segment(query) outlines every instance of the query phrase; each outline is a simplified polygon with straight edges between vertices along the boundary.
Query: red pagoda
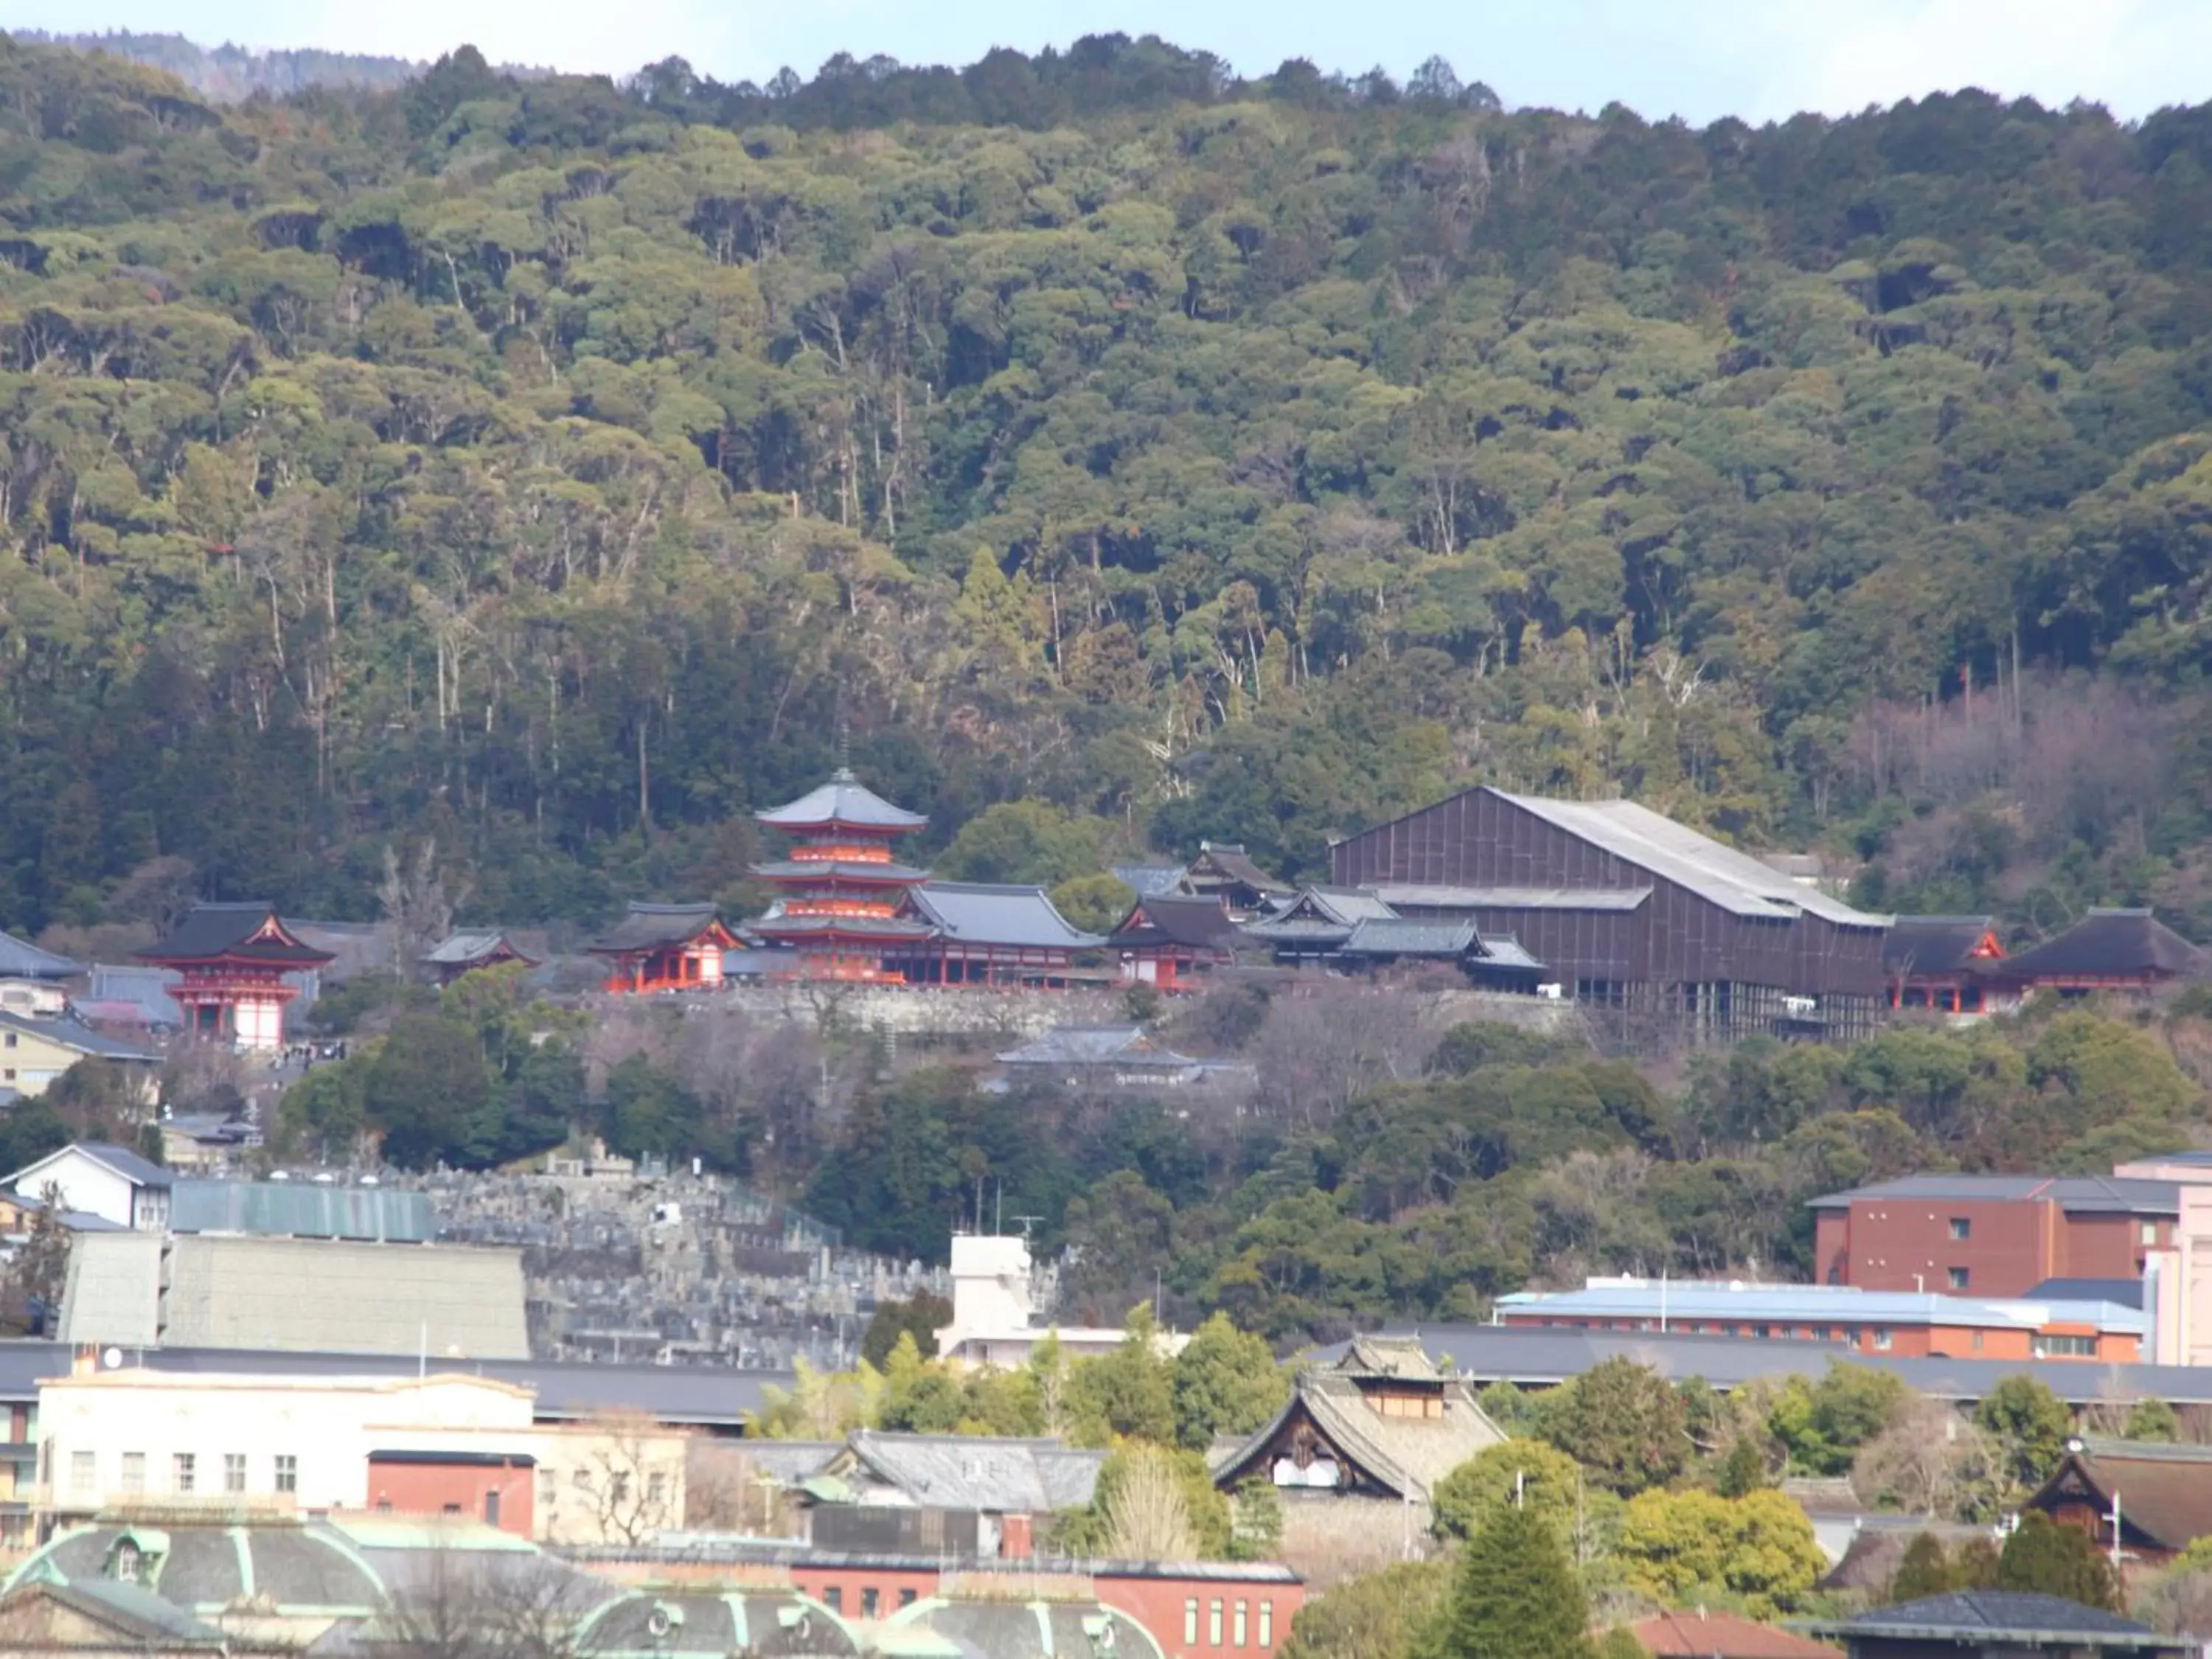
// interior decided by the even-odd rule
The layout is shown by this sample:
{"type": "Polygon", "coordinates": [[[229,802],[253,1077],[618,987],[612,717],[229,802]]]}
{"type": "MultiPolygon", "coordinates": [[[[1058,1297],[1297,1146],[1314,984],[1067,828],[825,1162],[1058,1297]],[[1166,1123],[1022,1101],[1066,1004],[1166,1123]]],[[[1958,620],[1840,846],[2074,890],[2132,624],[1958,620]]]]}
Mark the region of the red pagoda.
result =
{"type": "Polygon", "coordinates": [[[286,975],[313,972],[335,959],[331,954],[301,942],[265,902],[202,904],[195,907],[166,939],[133,954],[179,974],[179,982],[164,988],[184,1013],[189,1033],[230,1040],[241,1048],[272,1051],[283,1046],[283,1009],[301,991],[286,975]]]}
{"type": "Polygon", "coordinates": [[[933,933],[929,924],[896,914],[909,888],[927,879],[927,872],[896,861],[891,847],[896,837],[923,829],[927,818],[892,805],[860,785],[849,769],[840,767],[829,781],[795,801],[756,815],[760,823],[789,834],[795,842],[787,859],[753,866],[753,874],[779,889],[782,895],[751,931],[797,953],[793,976],[798,979],[901,982],[905,975],[884,965],[884,953],[911,947],[933,933]]]}

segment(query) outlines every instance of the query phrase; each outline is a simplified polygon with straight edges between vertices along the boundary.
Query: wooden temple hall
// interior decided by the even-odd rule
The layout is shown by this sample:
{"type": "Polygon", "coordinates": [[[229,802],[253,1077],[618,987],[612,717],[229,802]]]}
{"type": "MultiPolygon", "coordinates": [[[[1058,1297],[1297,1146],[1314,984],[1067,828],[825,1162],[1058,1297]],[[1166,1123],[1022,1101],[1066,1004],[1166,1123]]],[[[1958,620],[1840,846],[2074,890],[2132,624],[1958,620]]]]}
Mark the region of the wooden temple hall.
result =
{"type": "Polygon", "coordinates": [[[1715,1038],[1759,1034],[1850,1039],[1870,1031],[1887,1010],[1883,942],[1892,918],[1863,913],[1711,838],[1627,800],[1573,802],[1516,795],[1484,786],[1332,844],[1333,885],[1370,893],[1401,917],[1466,918],[1483,938],[1509,939],[1543,968],[1546,981],[1585,1005],[1670,1017],[1715,1038]]]}

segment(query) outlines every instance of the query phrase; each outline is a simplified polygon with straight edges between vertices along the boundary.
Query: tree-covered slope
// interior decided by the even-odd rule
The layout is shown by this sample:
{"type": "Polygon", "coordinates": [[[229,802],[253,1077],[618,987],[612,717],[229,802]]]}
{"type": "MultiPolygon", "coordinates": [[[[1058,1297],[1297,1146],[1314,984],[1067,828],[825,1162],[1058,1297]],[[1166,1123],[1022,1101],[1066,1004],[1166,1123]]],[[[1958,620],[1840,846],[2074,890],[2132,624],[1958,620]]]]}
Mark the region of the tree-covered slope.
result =
{"type": "Polygon", "coordinates": [[[2212,921],[2200,708],[2212,463],[2212,113],[2168,111],[2140,126],[1970,94],[1761,130],[1507,112],[1434,67],[1413,88],[1327,82],[1298,64],[1255,82],[1158,43],[1108,40],[943,72],[838,60],[807,85],[720,88],[665,64],[635,82],[506,80],[464,52],[396,93],[315,91],[218,109],[152,70],[28,43],[0,46],[0,922],[99,919],[127,872],[162,854],[191,860],[209,891],[272,891],[300,908],[364,909],[386,842],[426,839],[505,918],[591,915],[620,892],[726,890],[752,849],[740,813],[813,781],[846,726],[855,763],[951,831],[992,801],[1030,797],[1166,845],[1237,836],[1291,869],[1317,868],[1326,837],[1474,779],[1583,794],[1620,790],[1748,842],[1820,842],[1873,856],[1873,900],[2009,905],[2038,923],[2095,896],[2147,897],[2212,921]]]}

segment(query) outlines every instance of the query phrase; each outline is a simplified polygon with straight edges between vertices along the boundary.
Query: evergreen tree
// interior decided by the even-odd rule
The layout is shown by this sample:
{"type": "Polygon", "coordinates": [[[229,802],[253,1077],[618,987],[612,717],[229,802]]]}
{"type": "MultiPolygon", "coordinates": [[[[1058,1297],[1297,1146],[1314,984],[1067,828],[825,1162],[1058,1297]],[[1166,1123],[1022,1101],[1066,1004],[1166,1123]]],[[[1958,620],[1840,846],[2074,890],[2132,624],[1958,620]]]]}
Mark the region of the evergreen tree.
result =
{"type": "Polygon", "coordinates": [[[1526,1508],[1505,1507],[1495,1510],[1464,1548],[1454,1587],[1438,1629],[1437,1659],[1595,1659],[1584,1589],[1551,1528],[1526,1508]]]}
{"type": "Polygon", "coordinates": [[[2131,1441],[2149,1442],[2172,1442],[2179,1437],[2179,1422],[2172,1407],[2162,1400],[2147,1398],[2136,1402],[2130,1410],[2123,1431],[2125,1438],[2131,1441]]]}
{"type": "Polygon", "coordinates": [[[2118,1587],[2108,1562],[2082,1532],[2057,1523],[2040,1510],[2029,1510],[2005,1543],[1998,1561],[1996,1588],[2006,1590],[2036,1592],[2071,1600],[2093,1607],[2118,1612],[2120,1603],[2118,1587]]]}
{"type": "Polygon", "coordinates": [[[1953,1565],[1941,1540],[1930,1533],[1921,1532],[1911,1540],[1888,1587],[1888,1601],[1900,1603],[1947,1592],[1955,1587],[1953,1565]]]}

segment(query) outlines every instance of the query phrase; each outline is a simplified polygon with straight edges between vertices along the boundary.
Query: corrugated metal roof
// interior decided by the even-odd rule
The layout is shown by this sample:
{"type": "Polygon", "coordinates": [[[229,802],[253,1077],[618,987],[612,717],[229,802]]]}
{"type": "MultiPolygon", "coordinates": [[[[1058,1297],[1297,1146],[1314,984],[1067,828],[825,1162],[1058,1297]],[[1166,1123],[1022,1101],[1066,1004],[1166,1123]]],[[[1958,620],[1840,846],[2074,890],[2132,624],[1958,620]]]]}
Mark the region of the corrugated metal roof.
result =
{"type": "Polygon", "coordinates": [[[159,1026],[179,1026],[184,1023],[180,1006],[167,994],[167,988],[180,982],[181,975],[176,970],[151,966],[106,964],[94,964],[92,969],[92,999],[106,1003],[127,1003],[138,1009],[146,1024],[159,1026]]]}
{"type": "Polygon", "coordinates": [[[1499,797],[1547,823],[1606,850],[1624,861],[1666,878],[1736,915],[1786,920],[1801,910],[1842,925],[1881,927],[1889,918],[1863,913],[1812,888],[1800,886],[1758,860],[1629,800],[1567,801],[1498,792],[1499,797]]]}
{"type": "Polygon", "coordinates": [[[793,801],[757,813],[757,821],[775,828],[799,829],[837,823],[886,830],[915,830],[926,825],[927,817],[891,804],[860,784],[851,769],[841,767],[822,785],[793,801]]]}
{"type": "Polygon", "coordinates": [[[1104,937],[1074,928],[1057,910],[1042,887],[1007,884],[933,882],[909,891],[908,903],[948,939],[956,942],[1075,950],[1103,945],[1104,937]]]}
{"type": "Polygon", "coordinates": [[[2046,1197],[2070,1212],[2178,1215],[2179,1183],[2138,1177],[2091,1176],[1986,1176],[1922,1173],[1810,1200],[1809,1208],[1833,1209],[1863,1201],[2020,1201],[2046,1197]]]}
{"type": "Polygon", "coordinates": [[[1648,887],[1611,890],[1457,885],[1436,884],[1379,883],[1374,890],[1378,897],[1395,909],[1549,909],[1612,912],[1633,910],[1647,902],[1653,890],[1648,887]]]}
{"type": "Polygon", "coordinates": [[[170,1226],[175,1233],[230,1233],[295,1237],[425,1243],[436,1237],[436,1222],[427,1193],[382,1188],[187,1178],[173,1183],[170,1226]]]}
{"type": "Polygon", "coordinates": [[[1509,1314],[1551,1317],[1715,1320],[1796,1325],[1840,1322],[1906,1326],[1931,1324],[2036,1329],[2052,1323],[2090,1324],[2100,1331],[2142,1334],[2148,1325],[2142,1309],[2105,1301],[1967,1297],[1933,1292],[1873,1291],[1848,1286],[1800,1285],[1725,1285],[1680,1281],[1638,1281],[1632,1283],[1593,1283],[1578,1291],[1516,1293],[1498,1297],[1498,1307],[1509,1314]]]}
{"type": "Polygon", "coordinates": [[[0,978],[56,979],[70,977],[83,971],[82,965],[9,934],[0,933],[0,978]]]}

